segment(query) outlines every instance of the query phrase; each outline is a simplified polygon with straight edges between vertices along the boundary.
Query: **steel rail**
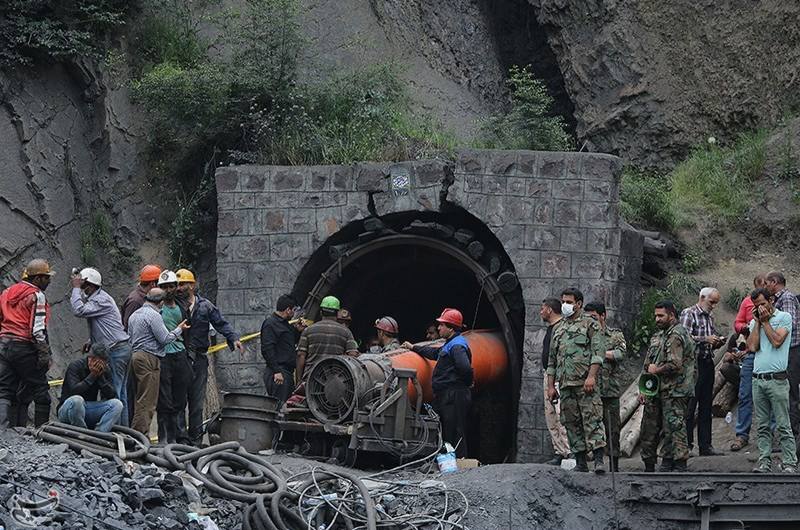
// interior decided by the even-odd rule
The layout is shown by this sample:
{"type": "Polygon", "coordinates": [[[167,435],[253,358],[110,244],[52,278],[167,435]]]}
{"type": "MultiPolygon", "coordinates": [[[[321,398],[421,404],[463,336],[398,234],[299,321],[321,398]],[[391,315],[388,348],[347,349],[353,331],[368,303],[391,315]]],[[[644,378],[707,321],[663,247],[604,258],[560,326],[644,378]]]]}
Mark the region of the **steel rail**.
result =
{"type": "Polygon", "coordinates": [[[619,473],[623,481],[666,482],[698,482],[721,483],[731,483],[748,482],[760,484],[800,484],[800,474],[771,474],[749,473],[650,473],[637,472],[637,473],[619,473]]]}

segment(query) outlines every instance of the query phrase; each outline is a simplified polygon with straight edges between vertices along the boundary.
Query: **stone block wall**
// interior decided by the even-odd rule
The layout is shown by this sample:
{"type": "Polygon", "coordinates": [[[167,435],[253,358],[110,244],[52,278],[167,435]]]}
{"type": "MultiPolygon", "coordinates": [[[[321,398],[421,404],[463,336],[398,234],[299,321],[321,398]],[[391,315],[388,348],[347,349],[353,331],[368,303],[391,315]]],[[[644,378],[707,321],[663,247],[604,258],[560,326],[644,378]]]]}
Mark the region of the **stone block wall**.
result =
{"type": "MultiPolygon", "coordinates": [[[[638,299],[642,252],[641,239],[620,221],[618,210],[621,161],[610,155],[519,151],[465,150],[458,153],[454,165],[436,161],[304,167],[244,166],[218,168],[216,176],[219,210],[217,253],[218,304],[240,332],[257,331],[279,295],[292,290],[299,272],[317,248],[346,225],[370,216],[418,210],[438,211],[442,199],[459,206],[482,221],[501,242],[518,275],[525,303],[525,318],[517,444],[518,461],[542,461],[553,452],[544,422],[541,356],[542,324],[537,313],[542,299],[572,285],[582,289],[587,300],[605,301],[611,320],[623,324],[632,318],[638,299]],[[402,193],[393,193],[392,173],[409,177],[402,193]]],[[[220,385],[229,390],[263,391],[261,375],[263,365],[256,344],[244,355],[222,351],[217,368],[220,385]]]]}

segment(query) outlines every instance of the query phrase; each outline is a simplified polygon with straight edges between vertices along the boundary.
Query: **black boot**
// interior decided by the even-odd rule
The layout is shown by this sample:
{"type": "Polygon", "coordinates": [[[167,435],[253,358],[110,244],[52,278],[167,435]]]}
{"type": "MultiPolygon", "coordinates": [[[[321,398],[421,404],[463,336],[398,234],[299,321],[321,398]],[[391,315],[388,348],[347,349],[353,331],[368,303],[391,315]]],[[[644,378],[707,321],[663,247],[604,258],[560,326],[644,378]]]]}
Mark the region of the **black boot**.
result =
{"type": "Polygon", "coordinates": [[[557,455],[553,456],[555,457],[545,463],[549,465],[560,466],[563,459],[563,457],[562,456],[557,454],[557,455]]]}
{"type": "Polygon", "coordinates": [[[673,471],[676,472],[687,472],[687,460],[674,460],[673,467],[673,471]]]}
{"type": "Polygon", "coordinates": [[[164,414],[158,415],[157,413],[157,429],[158,445],[166,445],[169,443],[168,440],[167,429],[164,414]]]}
{"type": "Polygon", "coordinates": [[[662,458],[662,462],[659,468],[659,472],[672,472],[674,469],[674,462],[672,458],[662,458]]]}
{"type": "Polygon", "coordinates": [[[165,423],[166,437],[167,443],[172,444],[176,443],[177,439],[177,419],[173,414],[165,418],[165,423]]]}
{"type": "Polygon", "coordinates": [[[614,456],[616,457],[610,457],[609,464],[610,471],[617,472],[619,472],[619,457],[614,456]]]}
{"type": "Polygon", "coordinates": [[[654,459],[644,459],[644,471],[647,472],[655,472],[655,466],[656,460],[654,459]]]}
{"type": "Polygon", "coordinates": [[[589,472],[586,457],[586,452],[575,452],[575,458],[576,462],[575,471],[582,472],[589,472]]]}
{"type": "Polygon", "coordinates": [[[50,421],[50,403],[35,403],[34,410],[34,426],[39,427],[44,424],[50,421]]]}
{"type": "Polygon", "coordinates": [[[0,399],[0,431],[5,431],[10,425],[10,415],[12,407],[11,401],[6,399],[0,399]]]}
{"type": "Polygon", "coordinates": [[[596,474],[602,474],[606,471],[604,459],[605,457],[605,452],[603,448],[598,448],[593,451],[594,461],[594,470],[596,474]]]}

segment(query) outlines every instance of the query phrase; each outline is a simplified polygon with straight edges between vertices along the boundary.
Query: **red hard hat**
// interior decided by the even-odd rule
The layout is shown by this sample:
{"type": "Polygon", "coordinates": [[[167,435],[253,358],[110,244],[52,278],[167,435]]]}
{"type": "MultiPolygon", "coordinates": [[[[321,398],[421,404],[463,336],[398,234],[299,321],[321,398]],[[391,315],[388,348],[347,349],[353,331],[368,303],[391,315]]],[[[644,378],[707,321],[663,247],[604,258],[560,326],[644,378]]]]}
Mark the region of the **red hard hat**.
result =
{"type": "Polygon", "coordinates": [[[140,283],[145,283],[154,281],[158,280],[161,273],[161,269],[156,265],[145,265],[140,272],[139,279],[140,283]]]}
{"type": "Polygon", "coordinates": [[[375,328],[377,329],[396,336],[399,332],[399,327],[396,320],[393,317],[385,316],[375,321],[375,328]]]}
{"type": "Polygon", "coordinates": [[[445,308],[442,313],[440,317],[436,320],[440,323],[446,323],[458,328],[463,328],[463,318],[462,314],[459,310],[451,308],[445,308]]]}

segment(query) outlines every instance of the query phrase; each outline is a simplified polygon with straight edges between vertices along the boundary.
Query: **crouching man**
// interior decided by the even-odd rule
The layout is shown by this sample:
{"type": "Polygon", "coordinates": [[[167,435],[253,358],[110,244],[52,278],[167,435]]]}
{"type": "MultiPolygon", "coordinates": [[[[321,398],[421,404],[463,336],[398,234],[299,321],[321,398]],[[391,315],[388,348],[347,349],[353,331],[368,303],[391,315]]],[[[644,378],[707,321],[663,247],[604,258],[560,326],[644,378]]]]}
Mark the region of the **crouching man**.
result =
{"type": "Polygon", "coordinates": [[[58,418],[61,422],[80,427],[94,429],[101,432],[110,432],[113,425],[117,423],[122,415],[123,405],[117,397],[113,383],[107,347],[95,344],[87,357],[73,361],[68,367],[64,379],[61,398],[58,410],[58,418]]]}

